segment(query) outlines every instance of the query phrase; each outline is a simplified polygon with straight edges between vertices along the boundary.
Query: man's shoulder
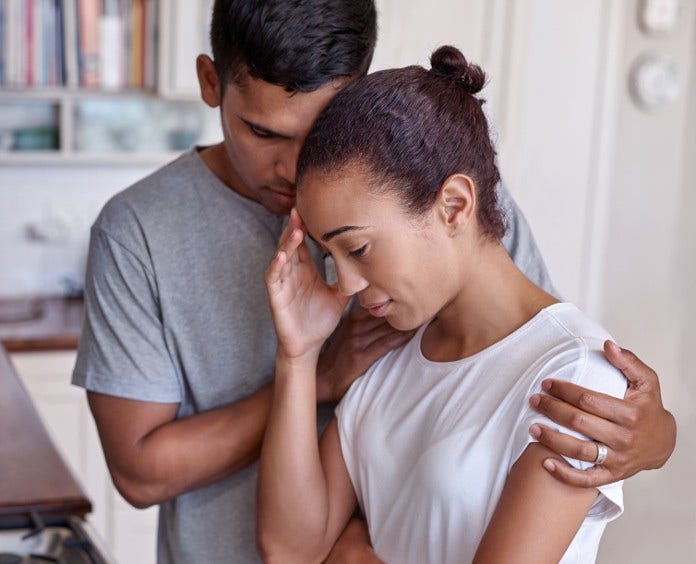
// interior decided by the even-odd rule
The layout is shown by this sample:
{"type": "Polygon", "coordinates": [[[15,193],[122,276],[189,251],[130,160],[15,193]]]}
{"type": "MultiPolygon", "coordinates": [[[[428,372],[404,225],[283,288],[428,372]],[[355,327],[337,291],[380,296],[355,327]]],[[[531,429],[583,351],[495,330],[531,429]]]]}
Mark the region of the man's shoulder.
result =
{"type": "Polygon", "coordinates": [[[191,177],[195,176],[195,172],[201,165],[194,149],[185,153],[112,196],[103,207],[95,223],[95,227],[100,228],[108,232],[117,232],[125,228],[132,228],[134,223],[140,223],[153,214],[160,214],[171,208],[168,204],[169,199],[176,197],[181,188],[187,186],[191,177]]]}

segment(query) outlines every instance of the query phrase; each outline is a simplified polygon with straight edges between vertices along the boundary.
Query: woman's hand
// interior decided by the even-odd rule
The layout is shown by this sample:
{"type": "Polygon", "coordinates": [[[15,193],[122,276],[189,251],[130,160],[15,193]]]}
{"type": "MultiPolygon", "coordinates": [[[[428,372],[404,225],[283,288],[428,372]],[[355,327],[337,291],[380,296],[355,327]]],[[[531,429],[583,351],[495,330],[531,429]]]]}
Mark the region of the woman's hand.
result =
{"type": "Polygon", "coordinates": [[[279,352],[290,358],[299,358],[309,353],[318,355],[323,343],[335,329],[348,302],[349,296],[342,295],[336,287],[327,285],[318,272],[304,240],[305,234],[304,226],[296,210],[293,209],[287,226],[280,238],[278,252],[268,268],[265,279],[278,340],[279,352]]]}

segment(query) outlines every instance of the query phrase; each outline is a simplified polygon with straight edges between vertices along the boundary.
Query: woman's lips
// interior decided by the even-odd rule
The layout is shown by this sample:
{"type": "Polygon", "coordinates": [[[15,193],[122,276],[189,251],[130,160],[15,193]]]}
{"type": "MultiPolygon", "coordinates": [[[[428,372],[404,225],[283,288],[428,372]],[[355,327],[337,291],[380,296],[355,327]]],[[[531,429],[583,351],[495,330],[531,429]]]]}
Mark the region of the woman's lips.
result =
{"type": "Polygon", "coordinates": [[[375,304],[364,306],[363,307],[368,310],[370,314],[376,317],[383,317],[386,313],[388,309],[391,304],[391,299],[383,302],[375,304]]]}

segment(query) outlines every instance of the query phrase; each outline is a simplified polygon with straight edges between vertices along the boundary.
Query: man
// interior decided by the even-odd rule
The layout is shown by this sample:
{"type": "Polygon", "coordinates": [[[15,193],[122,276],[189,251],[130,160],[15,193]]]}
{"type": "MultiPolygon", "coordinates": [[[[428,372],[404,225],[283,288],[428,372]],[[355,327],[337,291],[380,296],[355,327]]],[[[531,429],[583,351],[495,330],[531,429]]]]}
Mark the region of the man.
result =
{"type": "MultiPolygon", "coordinates": [[[[214,60],[200,55],[197,68],[203,102],[220,108],[224,142],[193,150],[111,199],[92,228],[85,294],[87,315],[73,381],[86,388],[113,481],[127,500],[138,508],[160,503],[158,557],[160,562],[258,562],[254,537],[256,460],[271,402],[275,339],[262,276],[276,249],[277,239],[294,200],[295,164],[302,143],[317,115],[339,89],[368,71],[376,38],[376,13],[371,0],[307,0],[302,2],[237,0],[216,0],[210,33],[214,60]]],[[[634,386],[624,401],[611,400],[569,385],[553,384],[547,396],[533,400],[553,419],[607,445],[606,463],[584,474],[559,466],[554,470],[559,479],[594,486],[662,465],[674,448],[674,419],[662,408],[656,376],[629,353],[609,349],[609,360],[624,370],[634,386]]],[[[317,384],[321,403],[335,401],[372,362],[409,338],[362,311],[350,313],[322,357],[317,384]]],[[[550,289],[549,279],[525,221],[502,187],[501,195],[509,209],[510,228],[506,246],[517,263],[534,281],[550,289]]],[[[563,455],[594,461],[598,446],[544,429],[534,429],[540,441],[563,455]]],[[[336,557],[370,553],[363,524],[351,523],[336,548],[336,557]]]]}

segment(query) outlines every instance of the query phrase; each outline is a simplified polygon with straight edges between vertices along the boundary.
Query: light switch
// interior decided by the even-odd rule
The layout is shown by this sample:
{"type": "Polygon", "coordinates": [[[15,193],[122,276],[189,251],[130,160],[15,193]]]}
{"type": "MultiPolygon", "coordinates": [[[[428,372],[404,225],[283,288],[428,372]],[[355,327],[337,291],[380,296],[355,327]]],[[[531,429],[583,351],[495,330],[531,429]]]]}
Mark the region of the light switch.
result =
{"type": "Polygon", "coordinates": [[[631,92],[638,105],[646,110],[658,110],[670,105],[676,100],[680,92],[680,77],[678,69],[675,63],[662,57],[649,56],[639,60],[633,67],[630,77],[631,92]]]}
{"type": "Polygon", "coordinates": [[[672,31],[677,27],[680,0],[642,0],[639,9],[639,19],[641,26],[646,33],[655,34],[664,34],[672,31]]]}

